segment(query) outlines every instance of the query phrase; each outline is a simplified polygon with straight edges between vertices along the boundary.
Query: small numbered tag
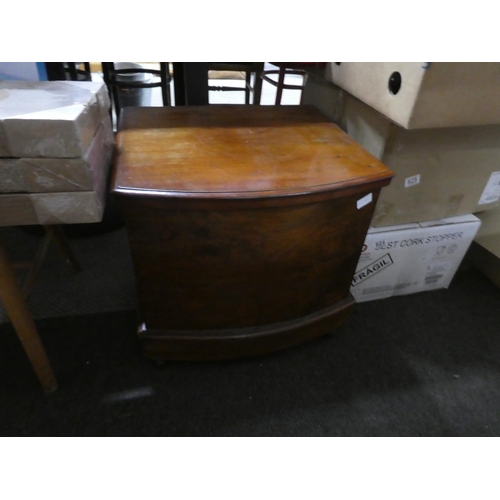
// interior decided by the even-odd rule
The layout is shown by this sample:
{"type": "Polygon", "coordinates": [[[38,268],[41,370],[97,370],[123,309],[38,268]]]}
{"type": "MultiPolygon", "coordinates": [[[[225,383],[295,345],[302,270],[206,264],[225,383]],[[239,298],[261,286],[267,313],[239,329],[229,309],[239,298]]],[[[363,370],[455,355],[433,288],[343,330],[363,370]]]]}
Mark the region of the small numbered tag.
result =
{"type": "Polygon", "coordinates": [[[420,174],[418,174],[411,177],[406,178],[405,181],[405,188],[412,187],[419,184],[420,182],[420,174]]]}

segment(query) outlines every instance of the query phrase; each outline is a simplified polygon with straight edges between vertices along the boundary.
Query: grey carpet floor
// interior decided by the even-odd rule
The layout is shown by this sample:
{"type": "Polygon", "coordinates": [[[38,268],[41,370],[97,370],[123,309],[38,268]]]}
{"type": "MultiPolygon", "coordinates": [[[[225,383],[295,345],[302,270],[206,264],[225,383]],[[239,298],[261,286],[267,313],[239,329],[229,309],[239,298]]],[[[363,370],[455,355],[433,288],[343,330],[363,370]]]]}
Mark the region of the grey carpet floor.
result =
{"type": "MultiPolygon", "coordinates": [[[[53,250],[30,302],[43,340],[60,385],[56,392],[44,396],[9,322],[0,323],[0,434],[7,436],[498,436],[500,432],[500,290],[470,266],[463,266],[449,289],[359,304],[343,326],[333,334],[298,347],[267,356],[245,360],[216,363],[166,363],[162,368],[143,358],[135,338],[136,317],[133,273],[124,231],[120,229],[109,233],[70,241],[85,270],[73,276],[53,250]]],[[[2,232],[4,244],[20,258],[29,258],[38,237],[12,230],[2,232]]]]}
{"type": "MultiPolygon", "coordinates": [[[[55,245],[51,245],[38,280],[28,303],[35,319],[118,311],[136,308],[135,284],[131,256],[129,251],[126,233],[124,227],[119,229],[90,237],[70,237],[70,244],[74,253],[82,268],[80,273],[74,274],[58,253],[55,245]]],[[[0,237],[12,262],[27,262],[33,259],[41,239],[40,235],[18,227],[10,228],[0,228],[0,237]]],[[[0,324],[8,322],[8,318],[0,302],[0,324]]],[[[24,280],[27,274],[27,268],[18,268],[20,282],[24,280]]]]}

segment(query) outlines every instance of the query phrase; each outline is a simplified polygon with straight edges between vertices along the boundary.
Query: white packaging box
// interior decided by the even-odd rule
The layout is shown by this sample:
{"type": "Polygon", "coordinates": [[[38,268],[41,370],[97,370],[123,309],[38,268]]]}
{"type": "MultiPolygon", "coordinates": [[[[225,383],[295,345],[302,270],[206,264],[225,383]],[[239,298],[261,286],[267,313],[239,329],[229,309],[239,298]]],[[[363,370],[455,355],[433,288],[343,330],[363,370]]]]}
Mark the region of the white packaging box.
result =
{"type": "Polygon", "coordinates": [[[77,158],[83,156],[103,119],[109,115],[109,100],[105,84],[100,82],[42,81],[7,81],[0,81],[0,157],[33,158],[77,158]]]}
{"type": "Polygon", "coordinates": [[[107,189],[113,154],[114,139],[109,118],[107,116],[98,131],[91,146],[83,158],[71,159],[0,159],[0,192],[0,213],[0,226],[47,224],[71,224],[100,222],[104,213],[107,189]]]}
{"type": "Polygon", "coordinates": [[[103,170],[102,178],[97,186],[91,191],[54,192],[25,194],[0,194],[0,226],[35,225],[95,223],[101,221],[103,216],[106,202],[107,180],[103,170]]]}
{"type": "Polygon", "coordinates": [[[85,154],[80,158],[0,158],[0,193],[33,193],[54,192],[87,191],[91,190],[98,185],[102,170],[108,169],[114,146],[114,137],[109,116],[104,119],[85,154]]]}
{"type": "Polygon", "coordinates": [[[328,63],[325,72],[326,78],[356,97],[404,128],[411,129],[488,125],[500,123],[500,94],[497,89],[500,76],[500,62],[435,62],[431,63],[413,62],[343,62],[341,63],[328,63]]]}
{"type": "Polygon", "coordinates": [[[473,215],[464,215],[446,219],[381,228],[371,228],[368,232],[362,252],[352,281],[351,292],[357,302],[376,300],[398,295],[405,295],[425,291],[448,288],[482,222],[473,215]]]}

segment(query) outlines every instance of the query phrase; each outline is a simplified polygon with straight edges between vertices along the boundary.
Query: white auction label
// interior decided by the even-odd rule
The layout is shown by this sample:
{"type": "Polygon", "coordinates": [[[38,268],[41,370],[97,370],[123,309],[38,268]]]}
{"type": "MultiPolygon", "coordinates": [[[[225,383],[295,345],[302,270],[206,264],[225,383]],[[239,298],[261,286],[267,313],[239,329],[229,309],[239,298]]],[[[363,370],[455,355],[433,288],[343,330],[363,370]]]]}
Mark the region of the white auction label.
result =
{"type": "Polygon", "coordinates": [[[420,183],[420,174],[419,174],[412,176],[405,179],[405,188],[411,187],[416,185],[420,183]]]}
{"type": "Polygon", "coordinates": [[[498,171],[492,173],[489,179],[478,203],[479,205],[492,203],[496,202],[500,200],[500,172],[498,171]]]}
{"type": "Polygon", "coordinates": [[[369,193],[369,194],[365,196],[357,201],[357,208],[358,210],[362,208],[372,202],[373,198],[372,193],[369,193]]]}

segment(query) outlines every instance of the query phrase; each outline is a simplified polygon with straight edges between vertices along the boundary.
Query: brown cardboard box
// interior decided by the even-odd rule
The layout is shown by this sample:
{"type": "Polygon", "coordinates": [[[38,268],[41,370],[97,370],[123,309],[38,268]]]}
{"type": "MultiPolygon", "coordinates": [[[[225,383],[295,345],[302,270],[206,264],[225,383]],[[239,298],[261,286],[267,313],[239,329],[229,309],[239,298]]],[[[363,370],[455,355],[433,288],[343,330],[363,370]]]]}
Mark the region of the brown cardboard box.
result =
{"type": "Polygon", "coordinates": [[[446,62],[442,63],[400,62],[383,63],[371,62],[344,62],[342,63],[328,63],[325,74],[326,78],[403,127],[409,129],[468,126],[496,124],[500,124],[500,94],[497,89],[500,78],[500,63],[492,62],[446,62]]]}
{"type": "Polygon", "coordinates": [[[476,236],[474,242],[469,251],[468,258],[474,265],[478,269],[487,277],[498,286],[500,286],[500,208],[476,214],[481,221],[481,227],[476,236]]]}
{"type": "Polygon", "coordinates": [[[500,258],[496,255],[488,250],[480,244],[474,241],[471,246],[467,254],[467,260],[471,263],[483,274],[499,287],[500,287],[500,258]]]}
{"type": "Polygon", "coordinates": [[[313,104],[328,118],[335,122],[365,149],[384,163],[396,174],[390,185],[382,189],[372,221],[372,227],[381,227],[440,219],[494,209],[500,205],[500,125],[408,130],[397,125],[380,113],[331,83],[318,78],[309,78],[304,89],[303,103],[313,104]]]}
{"type": "Polygon", "coordinates": [[[321,77],[310,73],[305,81],[302,97],[303,104],[315,106],[323,115],[335,124],[340,125],[340,121],[342,116],[343,96],[345,92],[336,85],[321,77]]]}
{"type": "Polygon", "coordinates": [[[481,228],[476,237],[475,241],[495,256],[500,258],[500,208],[476,214],[476,215],[482,222],[481,228]]]}
{"type": "Polygon", "coordinates": [[[500,125],[413,130],[407,130],[394,124],[381,114],[350,95],[344,94],[341,127],[354,139],[396,173],[391,185],[383,189],[379,198],[372,222],[373,227],[387,226],[439,219],[494,209],[500,205],[500,125]]]}

